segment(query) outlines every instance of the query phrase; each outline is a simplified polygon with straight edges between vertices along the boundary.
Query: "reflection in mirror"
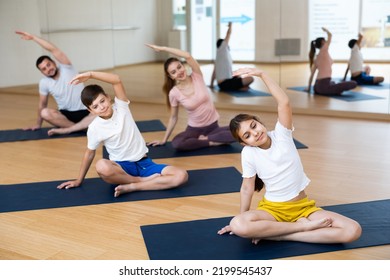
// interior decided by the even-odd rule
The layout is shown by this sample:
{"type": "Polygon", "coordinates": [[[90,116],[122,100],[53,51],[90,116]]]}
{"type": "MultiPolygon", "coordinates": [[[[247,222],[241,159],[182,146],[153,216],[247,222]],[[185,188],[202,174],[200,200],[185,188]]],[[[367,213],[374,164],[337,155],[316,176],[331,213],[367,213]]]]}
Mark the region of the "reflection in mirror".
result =
{"type": "MultiPolygon", "coordinates": [[[[208,1],[176,0],[169,5],[162,5],[158,0],[156,12],[162,21],[151,18],[151,22],[138,28],[131,19],[138,16],[127,2],[125,8],[114,1],[102,1],[102,7],[97,7],[95,11],[103,13],[100,18],[88,13],[86,18],[62,2],[42,0],[40,6],[41,29],[52,32],[41,34],[63,46],[81,71],[91,69],[106,69],[111,67],[123,73],[123,65],[135,70],[137,63],[154,60],[155,54],[144,47],[145,40],[154,40],[164,45],[174,44],[191,51],[198,60],[208,62],[202,66],[208,69],[205,80],[209,81],[216,52],[215,41],[226,33],[228,21],[234,22],[231,43],[232,56],[235,68],[249,63],[268,71],[290,95],[294,108],[304,113],[333,115],[337,114],[368,118],[389,116],[390,108],[390,65],[390,42],[390,2],[385,0],[335,0],[331,1],[311,0],[246,1],[237,5],[238,0],[212,0],[208,1]],[[357,37],[360,31],[364,36],[362,51],[364,62],[370,65],[372,75],[385,77],[385,81],[378,87],[357,87],[351,94],[360,97],[353,99],[339,99],[315,95],[292,89],[307,87],[310,74],[308,55],[310,41],[324,34],[321,29],[324,25],[333,33],[332,44],[329,51],[334,61],[332,68],[332,78],[338,80],[344,77],[350,52],[347,41],[357,37]],[[87,51],[80,52],[80,47],[95,46],[87,51]],[[86,29],[100,26],[100,31],[86,29]],[[115,29],[128,26],[126,30],[115,29]],[[75,27],[85,29],[75,31],[75,27]],[[73,32],[63,32],[65,28],[73,32]],[[106,31],[107,26],[112,28],[106,31]]],[[[217,95],[218,101],[249,106],[255,103],[270,107],[274,105],[271,98],[240,98],[217,95]]],[[[156,72],[156,91],[159,91],[162,78],[161,72],[156,72]]],[[[257,89],[264,90],[262,82],[257,80],[252,86],[257,89]]],[[[139,86],[138,91],[141,99],[149,94],[139,86]]],[[[154,73],[151,69],[139,66],[143,72],[154,73]]],[[[146,4],[140,4],[140,9],[146,13],[146,4]]],[[[78,11],[88,10],[86,2],[78,11]]],[[[140,83],[126,75],[129,82],[140,83]]],[[[350,79],[349,72],[346,79],[350,79]]]]}
{"type": "MultiPolygon", "coordinates": [[[[389,101],[390,91],[389,85],[390,73],[389,63],[390,59],[390,13],[390,2],[382,0],[328,1],[313,0],[309,1],[282,1],[281,14],[281,29],[282,39],[291,38],[301,38],[300,55],[281,56],[281,86],[289,92],[294,107],[305,113],[349,116],[353,117],[387,119],[390,111],[389,101]],[[305,93],[304,89],[308,87],[309,79],[311,73],[308,58],[310,42],[319,37],[326,37],[326,33],[321,28],[326,27],[333,35],[329,49],[329,53],[334,62],[332,66],[332,81],[339,82],[345,77],[347,81],[351,79],[351,72],[347,70],[351,52],[348,43],[351,39],[358,39],[358,33],[362,34],[361,54],[365,65],[369,64],[372,76],[384,76],[384,82],[374,86],[359,85],[355,88],[343,93],[341,97],[328,97],[305,93]],[[308,18],[302,17],[302,11],[308,10],[308,18]]],[[[289,51],[293,50],[294,46],[289,45],[289,51]]]]}

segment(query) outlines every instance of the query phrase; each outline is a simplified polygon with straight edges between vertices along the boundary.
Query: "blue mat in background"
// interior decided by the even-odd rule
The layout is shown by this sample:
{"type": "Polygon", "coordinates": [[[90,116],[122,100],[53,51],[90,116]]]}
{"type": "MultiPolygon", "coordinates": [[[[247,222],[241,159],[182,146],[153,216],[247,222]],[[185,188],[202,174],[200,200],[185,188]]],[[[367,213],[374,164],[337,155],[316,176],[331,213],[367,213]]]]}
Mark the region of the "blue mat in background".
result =
{"type": "Polygon", "coordinates": [[[363,229],[361,238],[351,243],[343,244],[317,244],[288,241],[272,241],[262,240],[256,245],[252,244],[250,239],[246,239],[233,235],[226,234],[221,236],[217,234],[218,230],[228,224],[232,217],[217,218],[156,225],[143,225],[141,229],[150,259],[155,260],[265,260],[329,252],[390,244],[390,199],[385,200],[346,204],[322,207],[325,209],[336,212],[351,218],[359,222],[363,229]]]}
{"type": "MultiPolygon", "coordinates": [[[[80,131],[69,134],[48,136],[48,131],[52,128],[42,128],[34,131],[20,129],[8,130],[4,130],[0,131],[0,143],[3,142],[25,141],[30,140],[39,140],[52,139],[65,138],[86,136],[86,131],[80,131]]],[[[143,132],[164,131],[166,128],[163,123],[159,120],[148,120],[144,121],[135,121],[140,131],[143,132]]]]}
{"type": "Polygon", "coordinates": [[[251,88],[250,88],[246,91],[242,91],[238,90],[234,91],[228,91],[220,90],[218,86],[217,86],[213,88],[215,89],[213,90],[219,91],[217,92],[228,94],[235,97],[250,97],[269,96],[273,96],[269,93],[265,92],[251,88]]]}
{"type": "Polygon", "coordinates": [[[358,85],[358,87],[373,89],[378,90],[389,90],[390,88],[390,84],[388,83],[379,83],[381,84],[371,85],[358,85]]]}
{"type": "Polygon", "coordinates": [[[189,175],[189,181],[183,185],[179,187],[171,189],[156,191],[141,191],[124,194],[116,198],[114,196],[114,186],[106,183],[101,178],[93,178],[85,179],[81,187],[69,189],[57,189],[56,186],[67,180],[57,181],[4,185],[0,185],[0,212],[6,212],[45,209],[64,207],[79,206],[123,202],[182,197],[239,192],[242,181],[241,173],[235,167],[225,167],[221,168],[193,170],[188,171],[189,175]]]}
{"type": "MultiPolygon", "coordinates": [[[[366,88],[379,90],[390,89],[390,84],[388,83],[379,83],[381,84],[369,85],[358,85],[355,91],[356,91],[360,92],[359,87],[364,88],[362,89],[366,88]]],[[[342,82],[343,80],[343,78],[341,77],[331,79],[337,82],[342,82]]],[[[349,78],[346,79],[346,81],[352,81],[349,76],[349,78]]]]}
{"type": "MultiPolygon", "coordinates": [[[[195,156],[212,155],[224,154],[241,153],[243,146],[237,142],[231,144],[225,145],[208,147],[190,151],[178,151],[172,147],[171,141],[162,146],[149,146],[149,151],[148,156],[152,159],[168,158],[183,157],[195,156]]],[[[294,138],[294,142],[298,150],[299,149],[309,148],[308,147],[294,138]]],[[[109,159],[109,157],[106,149],[103,146],[103,158],[109,159]]]]}
{"type": "MultiPolygon", "coordinates": [[[[355,91],[345,91],[340,95],[317,95],[319,96],[323,96],[345,101],[350,102],[359,101],[370,100],[379,99],[383,99],[385,98],[371,95],[355,91]]],[[[310,94],[304,90],[307,87],[302,86],[298,87],[288,87],[289,90],[299,91],[308,94],[310,94]]]]}

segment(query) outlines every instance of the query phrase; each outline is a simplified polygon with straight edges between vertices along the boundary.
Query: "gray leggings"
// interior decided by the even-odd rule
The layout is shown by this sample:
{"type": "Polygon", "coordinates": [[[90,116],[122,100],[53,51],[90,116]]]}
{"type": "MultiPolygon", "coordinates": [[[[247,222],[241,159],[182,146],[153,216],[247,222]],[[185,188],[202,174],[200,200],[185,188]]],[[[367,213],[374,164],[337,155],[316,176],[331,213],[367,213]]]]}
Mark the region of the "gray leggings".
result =
{"type": "Polygon", "coordinates": [[[322,79],[317,79],[314,86],[314,91],[316,94],[323,95],[341,95],[343,91],[346,91],[355,88],[358,84],[354,81],[348,81],[337,83],[331,81],[331,78],[326,78],[322,79]]]}
{"type": "Polygon", "coordinates": [[[178,134],[173,138],[172,142],[172,146],[176,149],[185,151],[198,149],[208,147],[210,141],[228,144],[236,141],[231,134],[228,126],[220,127],[217,121],[206,127],[195,127],[187,126],[186,130],[178,134]],[[200,135],[208,136],[208,140],[200,140],[198,139],[200,135]]]}

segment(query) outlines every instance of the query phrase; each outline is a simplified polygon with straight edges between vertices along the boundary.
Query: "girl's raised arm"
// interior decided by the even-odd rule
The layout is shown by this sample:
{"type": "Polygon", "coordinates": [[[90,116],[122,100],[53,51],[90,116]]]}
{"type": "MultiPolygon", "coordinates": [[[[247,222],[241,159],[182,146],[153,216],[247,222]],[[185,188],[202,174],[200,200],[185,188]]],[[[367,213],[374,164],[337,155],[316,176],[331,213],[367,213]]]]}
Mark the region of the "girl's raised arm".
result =
{"type": "Polygon", "coordinates": [[[163,51],[169,53],[178,57],[184,58],[193,71],[201,75],[203,75],[201,71],[200,65],[198,63],[192,56],[189,52],[174,48],[167,47],[163,46],[159,46],[151,44],[146,44],[146,46],[147,46],[158,52],[163,51]]]}
{"type": "Polygon", "coordinates": [[[276,100],[278,108],[278,114],[279,122],[285,127],[292,130],[292,110],[289,99],[287,95],[273,79],[265,72],[259,69],[255,68],[242,68],[234,71],[233,76],[240,76],[244,77],[251,76],[255,76],[261,78],[269,90],[272,95],[276,100]]]}

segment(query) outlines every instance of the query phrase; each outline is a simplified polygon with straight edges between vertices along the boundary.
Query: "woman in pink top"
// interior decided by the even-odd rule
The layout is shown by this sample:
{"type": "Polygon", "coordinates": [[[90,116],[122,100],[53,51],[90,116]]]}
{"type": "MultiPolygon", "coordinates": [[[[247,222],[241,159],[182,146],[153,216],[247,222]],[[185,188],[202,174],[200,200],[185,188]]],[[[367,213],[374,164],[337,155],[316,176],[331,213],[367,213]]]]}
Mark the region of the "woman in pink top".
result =
{"type": "Polygon", "coordinates": [[[349,90],[355,88],[358,84],[354,81],[350,81],[337,83],[331,80],[332,71],[332,67],[333,61],[329,54],[329,46],[331,42],[332,35],[326,28],[322,28],[327,34],[327,39],[320,37],[312,41],[310,50],[309,55],[311,72],[309,80],[308,88],[306,89],[310,94],[310,90],[314,76],[318,69],[318,72],[314,86],[314,93],[322,95],[341,95],[343,91],[349,90]],[[316,58],[314,59],[317,47],[320,50],[316,58]]]}
{"type": "Polygon", "coordinates": [[[172,145],[176,150],[193,150],[210,146],[214,146],[231,143],[235,141],[229,130],[228,126],[220,127],[218,123],[219,116],[207,87],[204,81],[202,72],[198,63],[189,53],[178,49],[147,44],[147,46],[158,52],[163,51],[167,52],[175,56],[184,58],[192,70],[191,75],[187,74],[187,70],[183,63],[176,57],[172,57],[167,60],[164,65],[165,79],[163,90],[167,97],[167,103],[170,108],[170,117],[165,135],[162,140],[156,140],[149,143],[151,146],[163,145],[167,142],[178,120],[179,110],[179,105],[183,106],[187,112],[188,116],[187,127],[185,131],[180,133],[173,138],[172,145]]]}

